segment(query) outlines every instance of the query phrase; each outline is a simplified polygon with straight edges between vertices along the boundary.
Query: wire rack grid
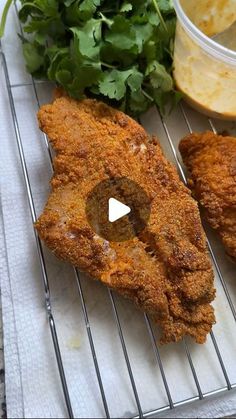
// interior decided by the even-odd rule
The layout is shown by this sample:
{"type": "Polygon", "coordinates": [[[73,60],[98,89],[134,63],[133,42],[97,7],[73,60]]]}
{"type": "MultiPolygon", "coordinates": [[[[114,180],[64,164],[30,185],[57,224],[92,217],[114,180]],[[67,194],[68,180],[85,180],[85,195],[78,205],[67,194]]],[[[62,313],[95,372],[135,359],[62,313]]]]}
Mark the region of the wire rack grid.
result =
{"type": "MultiPolygon", "coordinates": [[[[147,315],[144,313],[144,318],[153,349],[158,369],[162,379],[168,402],[168,404],[149,411],[143,411],[135,380],[125,339],[115,298],[111,290],[107,289],[108,294],[120,341],[132,390],[136,404],[137,415],[133,417],[148,417],[185,405],[194,401],[205,399],[217,394],[229,391],[236,388],[236,383],[231,380],[225,366],[225,362],[218,345],[217,340],[213,331],[211,332],[210,336],[218,362],[218,366],[221,370],[224,377],[225,385],[211,391],[205,392],[203,390],[192,357],[188,342],[184,339],[183,344],[183,348],[196,388],[197,396],[176,402],[173,399],[160,352],[155,336],[152,324],[147,315]]],[[[14,100],[13,89],[25,86],[32,86],[35,97],[38,107],[40,107],[40,102],[37,89],[39,83],[32,78],[30,83],[11,84],[9,76],[9,72],[6,58],[2,46],[0,51],[14,128],[16,141],[18,149],[25,185],[32,220],[33,224],[37,218],[30,180],[24,152],[23,141],[19,127],[19,123],[14,100]]],[[[52,309],[49,282],[43,248],[39,236],[34,228],[34,233],[37,246],[37,250],[41,268],[41,272],[45,293],[45,304],[58,368],[66,406],[68,413],[68,417],[73,418],[74,416],[66,375],[57,334],[57,329],[52,309]]],[[[110,413],[99,364],[97,357],[92,328],[90,322],[85,300],[79,272],[78,269],[74,268],[74,275],[78,290],[78,294],[82,308],[86,330],[99,388],[104,410],[104,417],[110,418],[110,413]]],[[[236,310],[226,283],[215,255],[209,240],[208,245],[212,260],[219,277],[228,302],[228,307],[236,321],[236,310]]],[[[163,128],[171,149],[182,180],[186,183],[186,177],[180,161],[167,123],[162,119],[163,128]]],[[[192,133],[192,128],[184,106],[180,105],[180,111],[185,121],[188,131],[192,133]]],[[[52,154],[47,137],[44,135],[45,144],[52,169],[52,154]]],[[[209,128],[217,132],[213,121],[209,119],[209,128]]]]}

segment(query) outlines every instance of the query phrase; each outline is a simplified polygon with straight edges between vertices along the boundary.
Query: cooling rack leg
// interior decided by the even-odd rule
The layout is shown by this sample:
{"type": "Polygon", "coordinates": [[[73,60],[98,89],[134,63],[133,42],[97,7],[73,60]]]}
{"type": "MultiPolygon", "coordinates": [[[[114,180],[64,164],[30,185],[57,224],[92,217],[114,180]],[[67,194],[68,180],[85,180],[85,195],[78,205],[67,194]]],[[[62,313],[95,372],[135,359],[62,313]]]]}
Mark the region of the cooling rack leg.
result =
{"type": "Polygon", "coordinates": [[[74,268],[75,275],[77,283],[79,293],[81,301],[84,318],[87,332],[89,342],[92,355],[95,369],[99,386],[102,399],[105,412],[107,418],[110,418],[110,415],[108,407],[104,389],[101,377],[99,366],[97,359],[92,333],[89,320],[86,306],[83,293],[80,279],[79,272],[74,268]]]}
{"type": "Polygon", "coordinates": [[[170,409],[173,409],[174,407],[173,401],[171,395],[167,381],[164,369],[159,351],[157,345],[153,331],[150,320],[146,314],[144,314],[144,316],[147,327],[150,337],[155,355],[157,362],[158,363],[162,378],[165,389],[169,403],[170,409]]]}
{"type": "Polygon", "coordinates": [[[197,374],[194,366],[190,352],[185,338],[183,341],[183,342],[185,350],[188,360],[191,370],[198,392],[200,401],[201,400],[204,398],[202,391],[197,374]]]}
{"type": "Polygon", "coordinates": [[[136,402],[140,418],[143,418],[143,413],[135,382],[127,350],[124,338],[123,333],[118,314],[115,301],[113,295],[112,291],[108,288],[108,293],[110,298],[113,311],[119,335],[122,348],[126,363],[130,379],[131,384],[136,402]]]}
{"type": "Polygon", "coordinates": [[[71,404],[66,380],[62,361],[58,340],[54,319],[51,313],[49,313],[49,319],[48,317],[50,327],[51,335],[54,343],[57,362],[59,368],[59,372],[62,384],[65,400],[69,416],[69,418],[74,418],[73,412],[71,404]]]}

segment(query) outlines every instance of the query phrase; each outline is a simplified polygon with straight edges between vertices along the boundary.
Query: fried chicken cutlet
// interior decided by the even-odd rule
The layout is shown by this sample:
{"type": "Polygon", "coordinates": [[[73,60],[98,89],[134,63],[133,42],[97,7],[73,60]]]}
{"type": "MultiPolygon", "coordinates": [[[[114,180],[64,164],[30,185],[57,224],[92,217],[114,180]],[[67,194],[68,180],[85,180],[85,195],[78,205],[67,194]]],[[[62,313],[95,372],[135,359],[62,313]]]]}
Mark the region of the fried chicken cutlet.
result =
{"type": "Polygon", "coordinates": [[[192,134],[181,140],[179,148],[184,162],[190,173],[190,179],[189,184],[196,198],[201,204],[204,210],[204,214],[206,219],[212,227],[219,233],[227,253],[236,262],[236,138],[227,136],[223,136],[217,135],[211,132],[207,132],[203,134],[192,134]]]}
{"type": "Polygon", "coordinates": [[[40,237],[56,256],[71,263],[134,302],[140,309],[148,313],[161,326],[163,343],[180,341],[185,335],[190,335],[199,343],[203,343],[215,320],[214,311],[210,303],[214,299],[213,274],[206,247],[206,240],[201,224],[197,205],[191,197],[188,189],[180,182],[176,170],[165,158],[156,138],[150,138],[139,124],[123,113],[95,100],[86,99],[79,102],[67,97],[59,97],[51,104],[42,106],[38,114],[40,129],[47,134],[56,153],[53,164],[54,168],[54,175],[51,182],[52,190],[45,208],[36,225],[40,237]],[[151,213],[148,225],[139,236],[124,242],[109,242],[96,234],[91,228],[87,220],[85,211],[86,199],[93,187],[103,180],[113,177],[127,177],[136,182],[145,190],[151,201],[151,213]]]}

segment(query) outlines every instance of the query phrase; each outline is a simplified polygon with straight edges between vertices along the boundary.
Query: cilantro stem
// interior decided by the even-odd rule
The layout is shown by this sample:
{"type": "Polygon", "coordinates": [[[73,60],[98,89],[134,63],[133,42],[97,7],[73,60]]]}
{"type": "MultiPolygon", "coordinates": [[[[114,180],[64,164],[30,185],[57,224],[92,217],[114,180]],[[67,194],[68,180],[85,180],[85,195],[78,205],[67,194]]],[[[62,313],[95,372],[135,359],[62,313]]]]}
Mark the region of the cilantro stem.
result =
{"type": "Polygon", "coordinates": [[[1,19],[0,26],[0,40],[4,34],[5,27],[6,21],[6,20],[8,13],[10,7],[13,1],[14,0],[7,0],[7,1],[4,7],[1,19]]]}
{"type": "Polygon", "coordinates": [[[112,20],[107,18],[102,12],[99,12],[99,16],[101,17],[101,21],[107,24],[109,28],[111,26],[113,22],[112,20]]]}
{"type": "Polygon", "coordinates": [[[165,22],[161,13],[160,9],[158,5],[157,0],[152,0],[153,5],[158,15],[162,25],[166,31],[167,33],[168,31],[168,30],[165,22]]]}
{"type": "Polygon", "coordinates": [[[154,102],[154,100],[147,92],[142,89],[141,90],[144,96],[148,98],[151,102],[154,102]]]}
{"type": "Polygon", "coordinates": [[[104,62],[101,62],[101,65],[107,68],[114,69],[118,68],[117,67],[113,65],[108,64],[104,62]]]}

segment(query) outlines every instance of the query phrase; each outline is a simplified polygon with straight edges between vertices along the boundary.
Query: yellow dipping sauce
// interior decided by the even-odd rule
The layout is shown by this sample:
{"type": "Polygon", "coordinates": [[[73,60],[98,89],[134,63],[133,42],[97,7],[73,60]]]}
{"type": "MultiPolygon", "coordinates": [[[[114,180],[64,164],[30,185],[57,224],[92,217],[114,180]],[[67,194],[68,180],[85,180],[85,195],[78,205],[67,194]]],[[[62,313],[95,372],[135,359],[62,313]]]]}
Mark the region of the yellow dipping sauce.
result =
{"type": "Polygon", "coordinates": [[[190,104],[205,114],[218,118],[236,120],[236,53],[214,42],[210,37],[226,29],[236,20],[236,0],[174,0],[176,10],[178,18],[176,34],[174,60],[174,76],[177,86],[184,94],[190,104]]]}

